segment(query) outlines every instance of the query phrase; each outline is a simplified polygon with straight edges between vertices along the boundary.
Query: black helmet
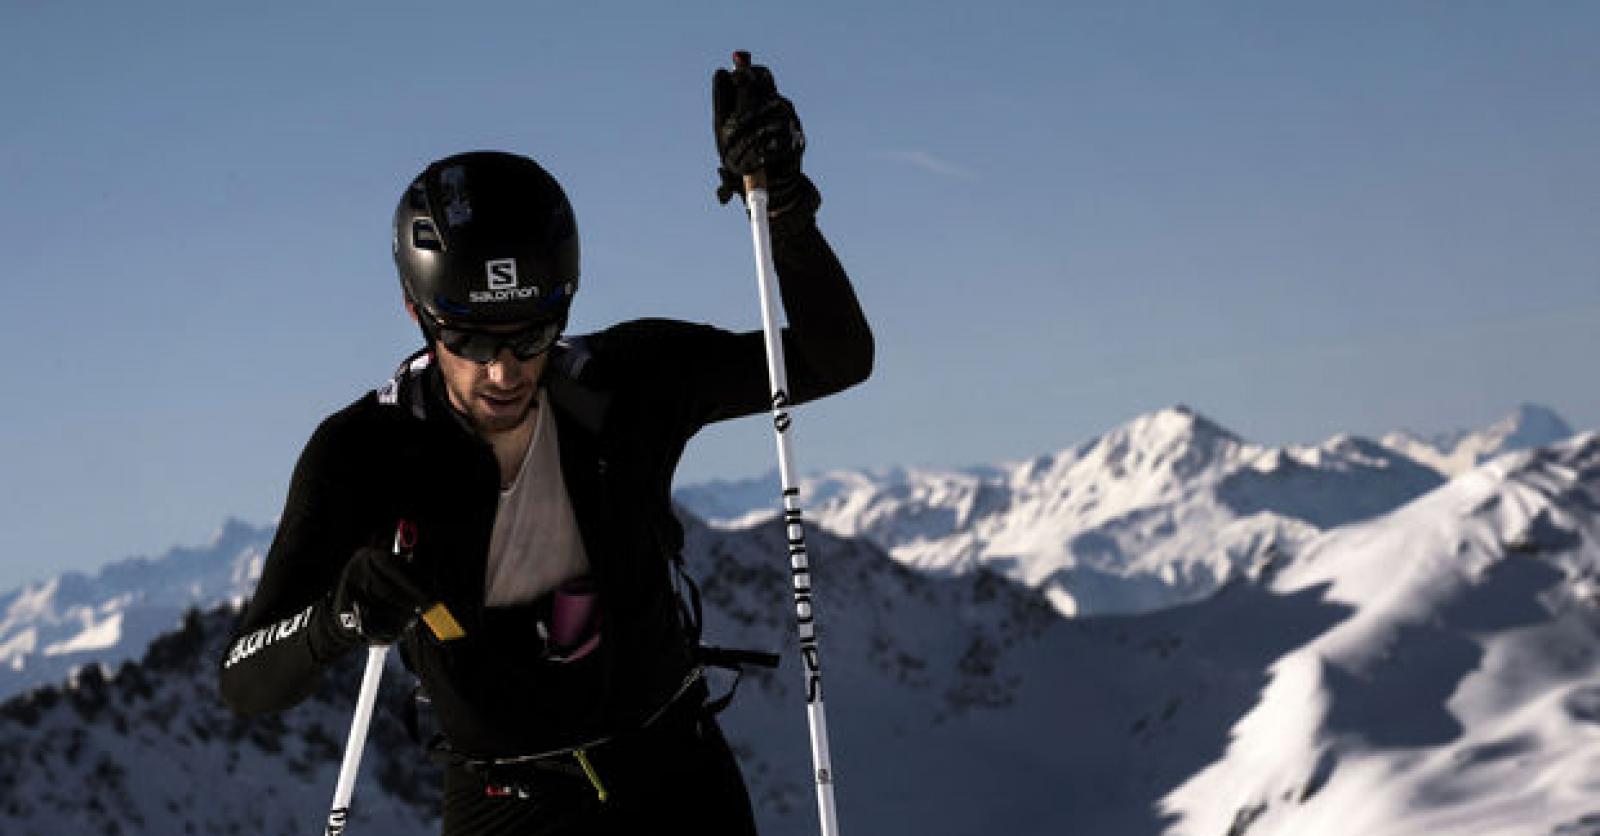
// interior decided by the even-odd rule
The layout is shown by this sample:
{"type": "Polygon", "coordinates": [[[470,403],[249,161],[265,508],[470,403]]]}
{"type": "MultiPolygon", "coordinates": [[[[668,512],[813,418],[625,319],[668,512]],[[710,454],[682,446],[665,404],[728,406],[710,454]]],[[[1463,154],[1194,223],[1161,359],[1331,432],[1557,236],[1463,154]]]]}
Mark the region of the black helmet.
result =
{"type": "Polygon", "coordinates": [[[532,159],[504,152],[480,151],[454,155],[430,164],[410,185],[400,199],[393,220],[393,253],[405,296],[424,314],[440,322],[465,324],[542,321],[564,322],[579,279],[579,242],[572,209],[558,182],[532,159]]]}

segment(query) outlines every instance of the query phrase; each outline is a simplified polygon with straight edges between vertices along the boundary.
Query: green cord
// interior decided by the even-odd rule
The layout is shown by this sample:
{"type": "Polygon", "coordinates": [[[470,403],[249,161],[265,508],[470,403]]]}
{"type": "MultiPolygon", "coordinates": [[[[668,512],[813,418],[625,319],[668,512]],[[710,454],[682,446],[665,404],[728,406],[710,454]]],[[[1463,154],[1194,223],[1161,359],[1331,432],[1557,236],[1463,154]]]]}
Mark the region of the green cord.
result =
{"type": "Polygon", "coordinates": [[[600,802],[608,801],[608,793],[588,758],[585,750],[580,748],[573,751],[580,766],[596,791],[600,802]]]}

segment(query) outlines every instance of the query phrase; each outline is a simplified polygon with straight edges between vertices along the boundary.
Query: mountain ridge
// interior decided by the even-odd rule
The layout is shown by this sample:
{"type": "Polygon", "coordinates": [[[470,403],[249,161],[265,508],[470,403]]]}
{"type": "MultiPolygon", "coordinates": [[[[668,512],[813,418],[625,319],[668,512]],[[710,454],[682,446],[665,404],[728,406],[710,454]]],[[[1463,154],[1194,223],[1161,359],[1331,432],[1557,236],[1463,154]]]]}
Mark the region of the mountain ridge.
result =
{"type": "Polygon", "coordinates": [[[1549,445],[1573,436],[1574,429],[1550,408],[1525,402],[1510,414],[1480,431],[1456,430],[1425,435],[1403,430],[1390,433],[1383,437],[1384,444],[1429,466],[1449,477],[1459,475],[1499,454],[1549,445]]]}
{"type": "MultiPolygon", "coordinates": [[[[1065,615],[1146,611],[1201,598],[1264,561],[1278,559],[1321,530],[1387,512],[1443,483],[1439,474],[1375,442],[1341,434],[1317,446],[1267,447],[1250,443],[1193,409],[1181,405],[1140,416],[1095,438],[1057,452],[1013,463],[952,470],[899,468],[887,471],[834,471],[802,479],[803,502],[810,519],[841,535],[867,537],[905,564],[927,571],[958,572],[982,564],[1044,592],[1065,615]]],[[[770,517],[776,489],[747,481],[686,487],[675,495],[681,504],[719,527],[737,528],[770,517]]]]}
{"type": "Polygon", "coordinates": [[[111,665],[140,657],[151,638],[177,625],[188,608],[244,598],[252,592],[274,530],[229,518],[204,545],[174,547],[157,558],[138,556],[109,563],[93,574],[71,570],[0,594],[0,697],[34,685],[58,680],[73,668],[89,662],[111,665]]]}

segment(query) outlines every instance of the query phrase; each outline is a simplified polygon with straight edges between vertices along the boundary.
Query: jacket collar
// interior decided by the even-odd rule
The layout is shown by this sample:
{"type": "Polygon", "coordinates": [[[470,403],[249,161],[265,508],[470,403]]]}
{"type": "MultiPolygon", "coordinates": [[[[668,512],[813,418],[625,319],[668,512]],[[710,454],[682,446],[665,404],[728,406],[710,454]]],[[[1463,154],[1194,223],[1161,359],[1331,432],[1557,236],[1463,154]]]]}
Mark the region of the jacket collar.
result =
{"type": "MultiPolygon", "coordinates": [[[[423,347],[409,356],[398,367],[391,378],[374,391],[379,404],[404,410],[420,422],[448,420],[469,433],[473,432],[469,424],[449,403],[441,375],[430,350],[423,347]]],[[[582,336],[572,340],[562,339],[552,349],[552,356],[545,369],[539,385],[548,391],[552,405],[573,415],[593,432],[598,430],[607,398],[599,395],[580,379],[589,364],[590,356],[582,336]]]]}

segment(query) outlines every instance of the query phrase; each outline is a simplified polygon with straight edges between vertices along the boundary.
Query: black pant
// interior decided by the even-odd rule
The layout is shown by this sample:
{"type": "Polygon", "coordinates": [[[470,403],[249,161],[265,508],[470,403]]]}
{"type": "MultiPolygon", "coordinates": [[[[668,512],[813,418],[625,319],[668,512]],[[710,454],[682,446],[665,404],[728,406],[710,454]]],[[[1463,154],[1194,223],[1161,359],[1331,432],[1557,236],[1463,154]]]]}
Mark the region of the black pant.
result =
{"type": "Polygon", "coordinates": [[[732,752],[715,721],[701,712],[696,700],[682,700],[692,705],[671,712],[646,729],[633,732],[589,751],[590,761],[609,795],[603,803],[573,756],[540,768],[519,770],[514,776],[527,797],[487,795],[485,776],[456,765],[445,770],[443,807],[443,836],[615,836],[685,832],[708,836],[754,836],[756,829],[748,793],[732,752]]]}

